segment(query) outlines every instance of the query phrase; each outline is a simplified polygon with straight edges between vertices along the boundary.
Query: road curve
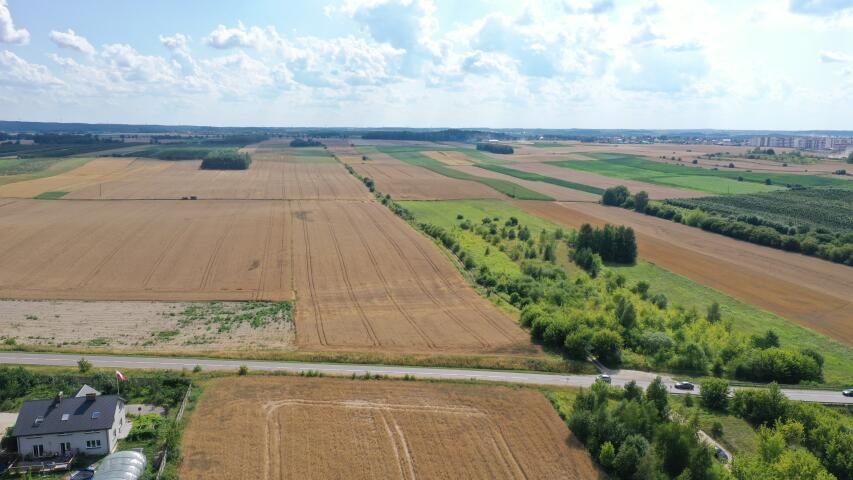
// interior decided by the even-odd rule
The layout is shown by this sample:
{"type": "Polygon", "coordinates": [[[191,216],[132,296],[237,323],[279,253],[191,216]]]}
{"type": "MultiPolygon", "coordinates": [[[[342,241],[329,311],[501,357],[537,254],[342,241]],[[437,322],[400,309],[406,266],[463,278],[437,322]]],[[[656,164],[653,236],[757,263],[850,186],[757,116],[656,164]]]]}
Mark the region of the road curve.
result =
{"type": "MultiPolygon", "coordinates": [[[[296,373],[314,371],[327,375],[347,376],[367,373],[392,377],[403,377],[408,375],[423,379],[468,380],[558,386],[590,387],[597,377],[593,375],[568,375],[513,371],[441,368],[353,364],[235,360],[180,357],[155,357],[100,355],[95,356],[85,355],[87,360],[98,368],[192,370],[196,365],[205,370],[235,370],[244,365],[252,371],[281,372],[296,373]]],[[[81,356],[76,354],[32,353],[2,352],[0,356],[0,364],[59,366],[75,366],[81,356]]],[[[853,398],[844,397],[839,391],[787,389],[781,391],[789,398],[796,401],[853,405],[853,398]]],[[[612,385],[623,385],[633,379],[641,388],[649,385],[652,373],[638,379],[626,371],[626,375],[612,374],[612,385]]],[[[691,392],[675,390],[673,378],[661,377],[672,393],[683,394],[687,393],[698,394],[698,386],[691,392]]]]}

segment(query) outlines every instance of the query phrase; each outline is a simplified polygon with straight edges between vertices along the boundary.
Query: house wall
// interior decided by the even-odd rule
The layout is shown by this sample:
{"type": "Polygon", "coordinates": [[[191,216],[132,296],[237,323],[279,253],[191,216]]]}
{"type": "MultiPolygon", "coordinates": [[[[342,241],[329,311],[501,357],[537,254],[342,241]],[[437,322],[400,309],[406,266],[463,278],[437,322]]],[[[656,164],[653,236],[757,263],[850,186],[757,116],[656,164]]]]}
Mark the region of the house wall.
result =
{"type": "Polygon", "coordinates": [[[61,452],[60,444],[64,442],[71,442],[71,449],[76,449],[80,454],[93,455],[103,455],[111,453],[116,442],[110,443],[110,438],[112,435],[112,431],[100,430],[102,431],[77,432],[66,434],[53,434],[34,436],[26,436],[18,437],[18,451],[21,456],[28,457],[33,455],[33,446],[37,444],[43,445],[45,455],[58,454],[61,452]],[[97,440],[101,440],[101,448],[86,448],[86,440],[97,440]]]}
{"type": "Polygon", "coordinates": [[[113,426],[108,432],[110,453],[116,450],[118,439],[118,434],[127,421],[126,416],[126,406],[124,402],[120,401],[117,403],[113,426]]]}

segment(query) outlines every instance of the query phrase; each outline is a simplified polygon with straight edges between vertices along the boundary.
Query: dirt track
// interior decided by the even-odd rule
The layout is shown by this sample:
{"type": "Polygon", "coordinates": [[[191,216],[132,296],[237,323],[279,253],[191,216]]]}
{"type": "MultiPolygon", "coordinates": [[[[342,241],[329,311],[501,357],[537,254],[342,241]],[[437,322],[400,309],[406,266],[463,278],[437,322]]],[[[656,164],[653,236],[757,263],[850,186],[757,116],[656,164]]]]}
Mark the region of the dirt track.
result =
{"type": "Polygon", "coordinates": [[[853,308],[850,303],[853,296],[853,274],[850,267],[814,258],[739,241],[669,221],[622,209],[593,204],[581,204],[515,201],[516,205],[534,214],[568,226],[577,227],[584,223],[598,224],[611,223],[632,226],[637,234],[640,256],[663,267],[747,302],[765,309],[853,346],[853,308]]]}
{"type": "Polygon", "coordinates": [[[395,381],[364,381],[332,378],[256,377],[215,380],[205,391],[188,425],[182,445],[184,457],[179,473],[182,479],[227,480],[238,478],[272,480],[291,478],[406,479],[425,478],[514,479],[539,478],[592,479],[605,478],[544,397],[535,390],[465,385],[435,384],[395,381]]]}
{"type": "Polygon", "coordinates": [[[378,203],[370,201],[165,201],[5,200],[0,206],[0,298],[21,299],[136,300],[267,300],[298,299],[296,321],[299,346],[323,349],[376,349],[408,351],[502,352],[533,351],[528,337],[515,322],[477,295],[436,247],[378,203]]]}

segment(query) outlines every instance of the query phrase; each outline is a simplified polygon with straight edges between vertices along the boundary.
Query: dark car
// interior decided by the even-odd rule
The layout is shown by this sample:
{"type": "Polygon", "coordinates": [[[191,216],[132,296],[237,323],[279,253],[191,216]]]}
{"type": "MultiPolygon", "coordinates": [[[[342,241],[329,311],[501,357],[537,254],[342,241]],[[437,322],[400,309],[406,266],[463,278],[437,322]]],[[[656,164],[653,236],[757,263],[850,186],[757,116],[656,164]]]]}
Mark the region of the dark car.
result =
{"type": "Polygon", "coordinates": [[[715,454],[716,458],[720,460],[725,462],[728,461],[728,456],[725,451],[721,448],[717,447],[715,451],[715,454]]]}
{"type": "Polygon", "coordinates": [[[680,381],[675,383],[675,388],[681,390],[694,390],[695,386],[692,383],[684,381],[680,381]]]}
{"type": "Polygon", "coordinates": [[[848,397],[853,397],[853,388],[849,389],[846,389],[842,391],[842,395],[848,397]]]}
{"type": "Polygon", "coordinates": [[[610,376],[606,374],[601,374],[597,376],[596,381],[601,381],[610,384],[611,382],[612,381],[610,376]]]}

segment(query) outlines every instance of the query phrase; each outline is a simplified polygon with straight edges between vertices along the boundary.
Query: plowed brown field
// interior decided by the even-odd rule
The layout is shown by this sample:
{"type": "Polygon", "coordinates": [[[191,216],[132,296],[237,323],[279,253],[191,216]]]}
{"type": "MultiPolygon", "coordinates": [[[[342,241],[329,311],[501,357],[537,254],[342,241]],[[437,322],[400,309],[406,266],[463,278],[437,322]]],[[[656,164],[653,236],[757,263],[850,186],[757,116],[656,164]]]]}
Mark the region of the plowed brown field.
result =
{"type": "Polygon", "coordinates": [[[378,190],[397,199],[416,200],[505,198],[502,194],[487,186],[480,183],[450,178],[423,168],[405,163],[381,152],[370,153],[368,162],[362,161],[362,154],[345,144],[344,146],[330,146],[329,150],[333,152],[344,162],[351,165],[360,175],[372,178],[375,182],[378,190]]]}
{"type": "Polygon", "coordinates": [[[516,205],[534,214],[568,226],[577,227],[584,223],[600,224],[609,223],[631,226],[636,231],[640,256],[665,268],[798,323],[853,346],[853,307],[852,303],[853,279],[849,267],[806,256],[760,246],[707,232],[700,229],[618,208],[592,204],[575,205],[544,202],[516,202],[516,205]]]}
{"type": "Polygon", "coordinates": [[[475,293],[437,248],[382,206],[372,201],[264,201],[62,200],[58,201],[0,200],[0,298],[19,299],[138,300],[267,300],[298,299],[296,320],[298,345],[309,348],[354,350],[373,349],[408,351],[500,352],[533,351],[527,335],[513,321],[475,293]]]}
{"type": "Polygon", "coordinates": [[[704,192],[652,184],[644,182],[620,179],[597,174],[539,163],[520,163],[507,166],[522,171],[537,173],[542,175],[604,189],[620,185],[626,186],[631,192],[646,191],[651,199],[684,198],[696,198],[708,196],[708,192],[704,192]]]}
{"type": "Polygon", "coordinates": [[[508,479],[554,478],[569,479],[592,479],[605,478],[541,393],[529,389],[394,381],[362,381],[345,379],[286,377],[229,378],[214,381],[205,391],[187,427],[182,444],[183,460],[178,474],[185,480],[251,479],[256,480],[303,479],[406,479],[425,478],[508,479]]]}

